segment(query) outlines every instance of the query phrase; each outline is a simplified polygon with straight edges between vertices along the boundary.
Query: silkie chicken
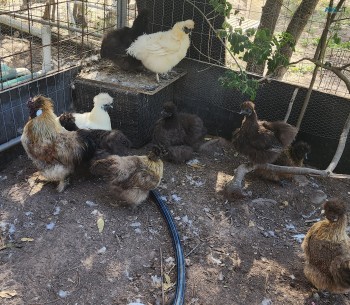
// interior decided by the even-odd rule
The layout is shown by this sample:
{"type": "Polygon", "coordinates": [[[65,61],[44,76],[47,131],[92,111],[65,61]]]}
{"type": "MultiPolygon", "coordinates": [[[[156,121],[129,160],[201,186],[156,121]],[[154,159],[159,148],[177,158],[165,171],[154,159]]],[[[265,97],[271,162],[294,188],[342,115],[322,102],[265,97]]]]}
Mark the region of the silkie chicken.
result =
{"type": "Polygon", "coordinates": [[[126,138],[120,131],[88,130],[83,129],[75,131],[68,131],[60,125],[53,111],[53,105],[51,99],[40,95],[28,100],[28,105],[30,118],[24,128],[21,141],[26,153],[47,180],[59,182],[57,189],[60,193],[64,190],[68,183],[68,176],[73,173],[76,166],[92,158],[97,148],[101,147],[110,148],[111,153],[116,153],[118,149],[123,149],[126,138]],[[110,143],[115,141],[115,146],[110,143]]]}
{"type": "Polygon", "coordinates": [[[192,158],[193,151],[198,149],[205,134],[206,134],[206,130],[200,117],[196,115],[177,111],[176,105],[172,102],[167,102],[163,105],[162,118],[156,122],[153,133],[153,143],[161,145],[167,149],[168,153],[165,158],[166,160],[178,163],[184,162],[192,158]]]}
{"type": "Polygon", "coordinates": [[[247,101],[242,104],[240,113],[245,115],[240,128],[237,129],[233,134],[232,141],[235,148],[238,152],[248,157],[251,162],[261,164],[274,162],[283,151],[287,147],[293,142],[298,130],[294,127],[282,121],[271,122],[258,120],[258,119],[255,109],[254,103],[250,101],[247,101]]]}
{"type": "Polygon", "coordinates": [[[158,186],[163,176],[163,163],[161,158],[165,152],[161,147],[154,146],[148,155],[140,156],[128,156],[122,157],[115,155],[110,155],[103,151],[99,151],[91,162],[90,172],[94,175],[98,176],[102,176],[109,181],[109,187],[113,195],[119,200],[124,201],[134,207],[140,204],[146,200],[150,191],[158,186]]]}
{"type": "MultiPolygon", "coordinates": [[[[297,141],[290,146],[283,150],[281,154],[273,164],[281,166],[298,167],[302,167],[304,161],[307,157],[307,155],[311,150],[310,146],[305,142],[301,141],[297,141]]],[[[283,173],[279,173],[271,171],[258,169],[254,171],[260,176],[265,179],[270,181],[282,183],[284,179],[289,179],[294,175],[283,173]]]]}
{"type": "Polygon", "coordinates": [[[103,38],[100,52],[101,58],[106,58],[112,60],[117,65],[124,70],[137,70],[143,67],[141,61],[131,56],[126,54],[126,51],[135,40],[141,35],[149,32],[149,11],[144,8],[138,15],[134,21],[132,27],[124,27],[120,29],[115,29],[108,32],[103,38]]]}
{"type": "Polygon", "coordinates": [[[93,98],[94,106],[91,112],[79,113],[64,113],[60,115],[58,119],[60,123],[66,130],[71,131],[82,129],[90,129],[111,130],[111,121],[107,109],[112,108],[113,98],[107,93],[100,93],[93,98]]]}
{"type": "Polygon", "coordinates": [[[306,258],[304,273],[307,279],[319,290],[326,290],[333,293],[345,293],[350,291],[350,241],[346,231],[347,225],[346,204],[338,199],[332,199],[325,203],[324,208],[326,219],[315,223],[308,231],[302,244],[302,248],[305,254],[306,258]]]}
{"type": "Polygon", "coordinates": [[[151,34],[144,34],[136,39],[127,50],[127,53],[132,56],[141,61],[145,67],[156,74],[157,83],[159,80],[159,73],[165,74],[174,67],[185,57],[190,44],[189,34],[194,27],[194,20],[187,20],[185,21],[177,22],[170,30],[163,32],[158,32],[151,34]]]}

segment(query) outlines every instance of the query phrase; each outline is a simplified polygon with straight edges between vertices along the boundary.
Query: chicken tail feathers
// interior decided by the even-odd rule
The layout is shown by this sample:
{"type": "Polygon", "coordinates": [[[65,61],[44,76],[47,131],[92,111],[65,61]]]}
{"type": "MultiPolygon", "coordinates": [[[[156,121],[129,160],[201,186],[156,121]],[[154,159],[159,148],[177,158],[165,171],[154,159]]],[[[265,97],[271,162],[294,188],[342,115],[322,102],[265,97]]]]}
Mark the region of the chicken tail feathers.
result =
{"type": "Polygon", "coordinates": [[[71,113],[64,113],[59,117],[59,121],[62,127],[69,131],[74,131],[78,130],[78,128],[75,122],[75,118],[73,114],[71,113]]]}
{"type": "Polygon", "coordinates": [[[95,175],[96,176],[110,176],[111,174],[111,166],[114,164],[112,156],[109,158],[110,155],[105,151],[103,150],[98,150],[95,156],[91,162],[90,170],[91,174],[95,175]]]}
{"type": "Polygon", "coordinates": [[[299,130],[295,127],[282,121],[269,122],[265,121],[264,120],[263,125],[264,127],[274,132],[274,133],[277,138],[281,143],[284,148],[290,145],[293,141],[298,131],[299,130]]]}
{"type": "Polygon", "coordinates": [[[132,35],[134,40],[135,39],[139,36],[145,33],[149,33],[149,17],[150,13],[149,10],[145,9],[142,9],[134,21],[131,29],[132,31],[132,35]]]}

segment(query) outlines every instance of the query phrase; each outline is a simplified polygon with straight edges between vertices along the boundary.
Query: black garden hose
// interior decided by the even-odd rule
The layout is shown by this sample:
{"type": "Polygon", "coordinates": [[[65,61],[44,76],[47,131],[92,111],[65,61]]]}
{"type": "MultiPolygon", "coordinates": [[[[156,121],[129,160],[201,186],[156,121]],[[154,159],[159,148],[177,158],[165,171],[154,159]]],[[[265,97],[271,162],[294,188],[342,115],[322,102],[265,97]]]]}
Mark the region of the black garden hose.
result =
{"type": "Polygon", "coordinates": [[[174,300],[173,305],[183,305],[185,300],[185,288],[186,284],[185,271],[185,264],[184,255],[179,235],[177,230],[172,216],[168,208],[161,198],[161,196],[158,191],[154,190],[150,191],[151,198],[155,201],[167,223],[167,225],[171,235],[175,254],[177,270],[177,276],[176,291],[174,300]]]}

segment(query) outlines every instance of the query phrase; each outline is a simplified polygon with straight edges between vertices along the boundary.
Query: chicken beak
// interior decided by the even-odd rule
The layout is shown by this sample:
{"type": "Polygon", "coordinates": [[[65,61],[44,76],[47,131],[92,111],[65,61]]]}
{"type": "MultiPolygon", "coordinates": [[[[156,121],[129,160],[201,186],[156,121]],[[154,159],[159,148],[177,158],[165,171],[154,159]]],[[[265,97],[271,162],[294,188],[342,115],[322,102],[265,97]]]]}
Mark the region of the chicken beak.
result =
{"type": "Polygon", "coordinates": [[[105,112],[106,111],[113,108],[114,107],[110,104],[106,104],[102,106],[102,108],[105,112]]]}
{"type": "Polygon", "coordinates": [[[191,29],[190,29],[186,27],[184,27],[183,32],[184,30],[185,34],[187,34],[191,33],[191,29]]]}
{"type": "Polygon", "coordinates": [[[248,116],[252,113],[248,110],[250,109],[243,109],[238,113],[244,115],[248,115],[248,116]]]}

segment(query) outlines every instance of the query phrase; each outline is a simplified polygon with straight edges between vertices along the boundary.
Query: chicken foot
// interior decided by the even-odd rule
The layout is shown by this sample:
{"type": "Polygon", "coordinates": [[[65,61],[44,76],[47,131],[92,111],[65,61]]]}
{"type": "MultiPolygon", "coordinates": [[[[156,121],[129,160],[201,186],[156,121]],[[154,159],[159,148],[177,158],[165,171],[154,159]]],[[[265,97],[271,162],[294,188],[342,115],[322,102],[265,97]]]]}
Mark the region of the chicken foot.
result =
{"type": "Polygon", "coordinates": [[[57,191],[61,193],[62,192],[64,191],[69,184],[69,178],[67,177],[64,179],[59,181],[59,183],[57,187],[57,191]]]}

